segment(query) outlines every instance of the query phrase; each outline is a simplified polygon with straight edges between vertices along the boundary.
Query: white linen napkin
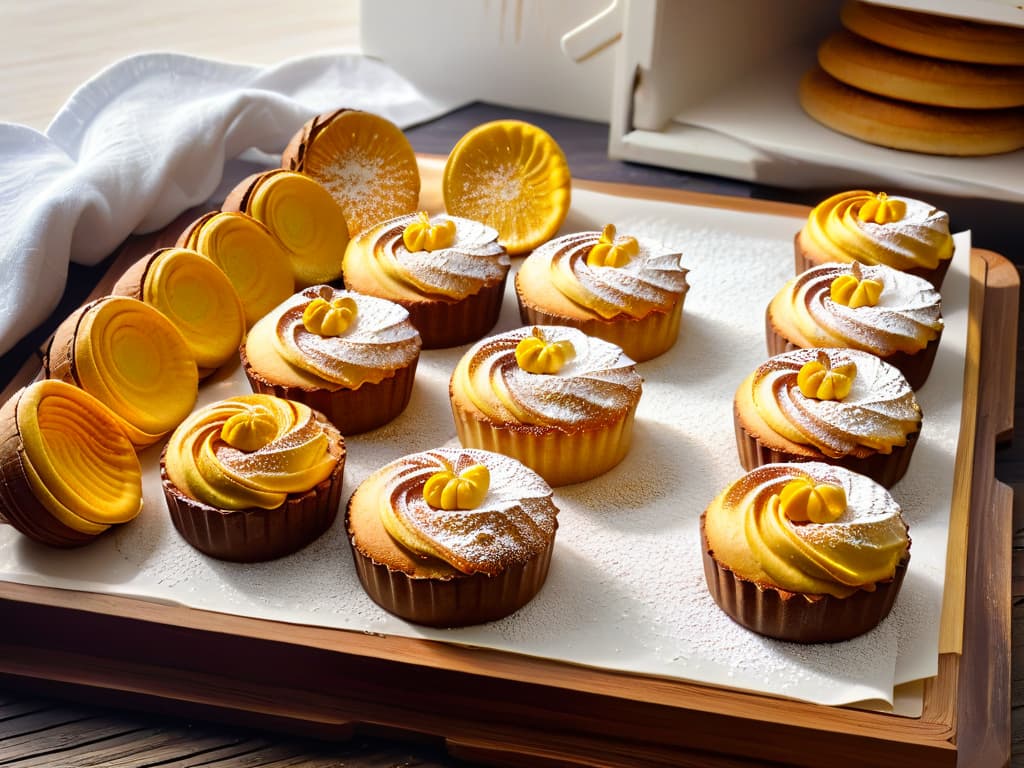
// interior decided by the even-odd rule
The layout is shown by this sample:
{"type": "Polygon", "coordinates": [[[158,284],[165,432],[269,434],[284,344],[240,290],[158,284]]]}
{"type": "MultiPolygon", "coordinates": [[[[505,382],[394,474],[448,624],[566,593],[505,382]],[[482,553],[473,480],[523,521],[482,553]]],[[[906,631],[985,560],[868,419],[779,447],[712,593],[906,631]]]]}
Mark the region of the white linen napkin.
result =
{"type": "Polygon", "coordinates": [[[356,54],[323,54],[291,60],[266,68],[230,64],[177,54],[147,53],[121,60],[79,87],[43,133],[21,125],[0,122],[0,355],[45,319],[56,306],[63,292],[70,260],[91,266],[110,254],[128,235],[162,228],[187,209],[208,200],[218,188],[227,162],[252,148],[278,155],[296,130],[312,115],[347,106],[375,112],[403,128],[435,117],[456,106],[429,99],[382,62],[356,54]]]}

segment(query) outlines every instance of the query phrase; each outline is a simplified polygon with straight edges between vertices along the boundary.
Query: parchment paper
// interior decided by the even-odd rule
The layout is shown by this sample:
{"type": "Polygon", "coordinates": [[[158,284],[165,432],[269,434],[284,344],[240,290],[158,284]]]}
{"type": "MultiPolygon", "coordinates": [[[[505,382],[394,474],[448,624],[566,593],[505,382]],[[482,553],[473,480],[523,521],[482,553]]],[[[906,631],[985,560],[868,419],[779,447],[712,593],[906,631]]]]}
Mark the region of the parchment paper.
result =
{"type": "MultiPolygon", "coordinates": [[[[131,596],[238,615],[483,646],[591,666],[675,678],[827,704],[840,704],[871,699],[892,702],[894,684],[935,675],[949,511],[959,424],[967,317],[969,233],[957,237],[957,255],[942,290],[946,327],[932,374],[919,395],[925,423],[907,475],[894,490],[913,533],[912,561],[892,615],[865,637],[833,645],[803,646],[764,639],[734,624],[716,607],[705,588],[697,518],[716,493],[741,473],[734,442],[731,409],[733,393],[743,377],[766,357],[763,318],[765,304],[792,273],[792,237],[802,222],[794,218],[635,200],[576,190],[564,232],[596,228],[613,221],[620,232],[654,237],[682,250],[691,282],[679,343],[666,355],[638,366],[645,380],[631,452],[620,466],[592,481],[555,490],[561,522],[549,578],[539,596],[513,616],[484,626],[453,630],[425,630],[388,615],[368,599],[357,581],[340,515],[332,529],[303,551],[271,563],[246,565],[218,562],[190,548],[171,526],[157,476],[159,444],[143,453],[145,509],[139,518],[78,551],[55,551],[37,544],[0,525],[0,578],[23,583],[131,596]]],[[[373,469],[405,453],[457,443],[447,397],[448,375],[466,347],[423,352],[411,403],[404,415],[377,431],[349,439],[343,501],[373,469]]],[[[201,386],[200,404],[249,390],[238,367],[201,386]]],[[[496,332],[519,326],[511,280],[496,332]]]]}

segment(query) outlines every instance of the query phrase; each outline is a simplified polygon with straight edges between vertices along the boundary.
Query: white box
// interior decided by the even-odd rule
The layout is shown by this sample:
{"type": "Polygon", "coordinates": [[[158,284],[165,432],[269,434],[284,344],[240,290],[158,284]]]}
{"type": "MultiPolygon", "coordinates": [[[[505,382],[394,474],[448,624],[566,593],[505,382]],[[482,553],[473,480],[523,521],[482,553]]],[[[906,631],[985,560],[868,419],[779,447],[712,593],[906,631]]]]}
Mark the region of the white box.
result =
{"type": "MultiPolygon", "coordinates": [[[[388,62],[427,93],[462,102],[478,100],[609,122],[610,157],[792,188],[873,186],[1024,203],[1024,150],[988,157],[948,158],[881,148],[833,132],[804,115],[797,98],[798,79],[814,62],[817,45],[839,25],[840,0],[729,0],[723,3],[689,0],[588,0],[570,3],[553,0],[505,0],[498,2],[392,0],[362,3],[363,50],[388,62]]],[[[884,4],[1024,28],[1024,8],[1013,0],[885,0],[884,4]]]]}

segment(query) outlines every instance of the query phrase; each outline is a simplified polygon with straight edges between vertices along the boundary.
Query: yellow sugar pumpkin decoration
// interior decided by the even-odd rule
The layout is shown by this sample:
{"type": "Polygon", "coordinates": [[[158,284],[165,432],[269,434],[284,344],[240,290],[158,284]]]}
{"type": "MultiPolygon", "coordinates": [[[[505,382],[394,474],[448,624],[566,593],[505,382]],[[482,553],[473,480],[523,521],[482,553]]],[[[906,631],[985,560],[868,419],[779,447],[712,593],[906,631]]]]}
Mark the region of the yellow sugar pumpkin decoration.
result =
{"type": "Polygon", "coordinates": [[[348,295],[328,301],[321,297],[314,298],[306,307],[302,315],[303,324],[307,330],[321,336],[339,336],[347,331],[355,321],[358,313],[358,308],[354,299],[348,295]]]}
{"type": "Polygon", "coordinates": [[[403,242],[408,250],[415,252],[424,250],[430,252],[450,247],[455,242],[456,230],[455,222],[449,219],[442,219],[432,222],[426,212],[421,211],[413,222],[406,226],[402,234],[403,242]]]}
{"type": "Polygon", "coordinates": [[[807,397],[822,400],[841,400],[849,394],[856,372],[856,365],[852,361],[834,366],[825,351],[819,351],[817,358],[804,364],[798,372],[797,383],[802,394],[807,397]]]}
{"type": "Polygon", "coordinates": [[[889,198],[886,193],[880,192],[862,203],[857,212],[857,219],[866,223],[886,224],[901,220],[906,212],[906,203],[898,199],[889,198]]]}
{"type": "Polygon", "coordinates": [[[270,443],[276,437],[278,430],[274,415],[264,408],[255,407],[249,410],[240,411],[230,416],[221,427],[221,439],[230,446],[244,452],[253,452],[270,443]]]}
{"type": "Polygon", "coordinates": [[[597,244],[592,247],[587,257],[588,266],[623,267],[639,254],[639,244],[636,238],[628,237],[620,238],[616,243],[616,229],[614,225],[608,223],[604,228],[597,244]]]}
{"type": "Polygon", "coordinates": [[[517,345],[515,352],[516,361],[520,368],[530,373],[539,374],[557,374],[567,362],[575,357],[575,349],[569,340],[549,341],[545,339],[540,329],[534,327],[532,334],[522,339],[517,345]]]}
{"type": "Polygon", "coordinates": [[[780,494],[780,508],[787,518],[796,523],[824,523],[833,522],[843,515],[847,507],[846,492],[841,486],[825,483],[816,484],[809,478],[796,478],[786,484],[780,494]]]}
{"type": "Polygon", "coordinates": [[[475,464],[456,474],[450,469],[437,472],[428,478],[423,489],[424,499],[432,508],[446,510],[470,510],[478,508],[486,496],[489,489],[490,477],[488,468],[482,464],[475,464]]]}
{"type": "Polygon", "coordinates": [[[862,273],[858,263],[853,261],[850,274],[841,275],[835,278],[830,285],[830,297],[833,302],[855,309],[866,306],[873,307],[877,305],[883,290],[883,285],[881,281],[862,277],[862,273]]]}

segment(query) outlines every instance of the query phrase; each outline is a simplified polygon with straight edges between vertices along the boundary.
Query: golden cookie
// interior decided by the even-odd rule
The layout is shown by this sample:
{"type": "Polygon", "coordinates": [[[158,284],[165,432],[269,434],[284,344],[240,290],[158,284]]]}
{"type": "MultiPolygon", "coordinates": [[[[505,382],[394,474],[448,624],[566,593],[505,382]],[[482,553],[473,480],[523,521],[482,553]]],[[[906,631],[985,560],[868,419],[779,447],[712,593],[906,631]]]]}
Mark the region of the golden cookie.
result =
{"type": "Polygon", "coordinates": [[[1024,28],[977,22],[965,19],[884,7],[853,0],[844,5],[841,11],[841,22],[846,28],[877,43],[908,52],[950,60],[1003,65],[1024,65],[1024,28]]]}
{"type": "Polygon", "coordinates": [[[818,61],[822,68],[836,79],[848,85],[883,96],[924,104],[960,108],[981,109],[1024,106],[1024,67],[963,63],[916,55],[883,46],[843,29],[825,40],[818,49],[818,61]]]}
{"type": "Polygon", "coordinates": [[[913,104],[877,96],[845,85],[829,75],[818,66],[805,75],[800,84],[799,96],[801,105],[809,116],[833,130],[867,142],[891,148],[940,155],[963,156],[978,156],[1010,152],[1024,147],[1024,108],[980,110],[962,110],[913,104]]]}

